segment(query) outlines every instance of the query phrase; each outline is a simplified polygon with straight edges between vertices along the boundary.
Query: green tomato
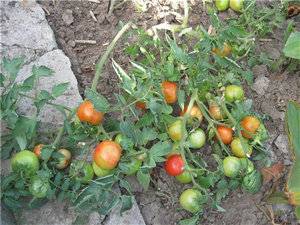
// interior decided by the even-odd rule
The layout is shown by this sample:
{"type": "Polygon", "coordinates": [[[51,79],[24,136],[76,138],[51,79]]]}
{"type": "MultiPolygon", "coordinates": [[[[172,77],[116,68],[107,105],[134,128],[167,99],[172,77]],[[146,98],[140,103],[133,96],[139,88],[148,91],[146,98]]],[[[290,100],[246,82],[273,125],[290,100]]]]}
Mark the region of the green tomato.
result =
{"type": "Polygon", "coordinates": [[[242,158],[240,159],[241,165],[241,167],[245,174],[250,174],[255,168],[253,162],[247,158],[242,158]]]}
{"type": "Polygon", "coordinates": [[[229,0],[215,0],[215,2],[216,6],[219,11],[224,11],[228,9],[229,5],[229,0]]]}
{"type": "Polygon", "coordinates": [[[229,4],[231,9],[238,12],[241,12],[243,8],[243,4],[244,0],[230,0],[230,3],[229,4]]]}
{"type": "Polygon", "coordinates": [[[33,176],[35,177],[32,177],[31,182],[29,186],[29,190],[32,195],[37,198],[42,198],[46,197],[47,193],[47,192],[50,188],[50,184],[48,180],[44,180],[37,176],[33,176]]]}
{"type": "Polygon", "coordinates": [[[225,88],[225,99],[229,102],[231,102],[243,100],[244,96],[244,91],[242,87],[240,86],[234,85],[230,85],[225,88]]]}
{"type": "Polygon", "coordinates": [[[33,175],[38,171],[40,164],[37,156],[32,152],[28,150],[22,150],[14,155],[11,160],[11,165],[13,172],[17,172],[17,173],[21,172],[26,176],[28,177],[33,175]]]}
{"type": "Polygon", "coordinates": [[[252,153],[253,149],[251,145],[250,146],[244,138],[244,143],[245,151],[244,151],[241,139],[237,137],[235,138],[234,138],[230,145],[231,147],[231,152],[236,156],[240,158],[243,158],[250,157],[252,153]]]}
{"type": "Polygon", "coordinates": [[[197,149],[203,147],[205,144],[206,139],[204,131],[201,129],[199,128],[197,129],[189,135],[188,139],[189,147],[192,148],[197,149]]]}
{"type": "Polygon", "coordinates": [[[121,144],[121,143],[123,139],[123,135],[120,133],[118,134],[117,134],[114,141],[119,144],[121,144]]]}
{"type": "Polygon", "coordinates": [[[199,211],[202,207],[199,203],[199,199],[201,199],[202,195],[200,191],[193,189],[186,189],[180,196],[180,205],[186,210],[192,213],[195,213],[199,211]]]}
{"type": "Polygon", "coordinates": [[[170,138],[174,141],[180,141],[182,139],[183,135],[182,128],[183,124],[181,120],[178,120],[174,122],[168,127],[168,133],[170,138]]]}
{"type": "Polygon", "coordinates": [[[232,156],[227,156],[223,161],[223,167],[225,176],[232,178],[236,177],[240,172],[241,170],[241,163],[239,159],[239,158],[232,156]]]}
{"type": "Polygon", "coordinates": [[[82,160],[76,160],[72,162],[70,166],[70,170],[69,172],[71,176],[82,183],[88,183],[93,179],[94,173],[93,167],[88,163],[82,160]]]}
{"type": "Polygon", "coordinates": [[[102,169],[101,167],[100,167],[93,161],[92,166],[93,170],[97,177],[103,177],[111,174],[115,171],[113,170],[102,169]]]}
{"type": "Polygon", "coordinates": [[[256,170],[255,170],[250,173],[251,174],[246,175],[243,179],[242,186],[247,192],[252,193],[257,193],[260,189],[262,185],[262,176],[260,172],[256,170]]]}
{"type": "Polygon", "coordinates": [[[120,162],[119,164],[119,168],[123,174],[124,173],[126,175],[132,175],[136,173],[140,168],[142,164],[142,161],[134,158],[129,161],[127,162],[120,162]]]}
{"type": "Polygon", "coordinates": [[[176,180],[177,180],[181,183],[186,184],[191,182],[192,180],[192,176],[191,172],[185,171],[184,172],[177,176],[175,176],[176,180]]]}

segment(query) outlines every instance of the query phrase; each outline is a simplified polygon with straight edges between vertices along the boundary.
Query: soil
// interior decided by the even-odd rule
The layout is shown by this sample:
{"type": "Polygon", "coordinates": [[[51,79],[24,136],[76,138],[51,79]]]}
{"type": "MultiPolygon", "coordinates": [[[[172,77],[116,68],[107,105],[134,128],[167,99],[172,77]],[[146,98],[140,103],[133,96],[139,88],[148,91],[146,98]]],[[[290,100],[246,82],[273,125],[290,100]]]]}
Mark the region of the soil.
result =
{"type": "MultiPolygon", "coordinates": [[[[59,45],[70,59],[72,64],[72,68],[78,80],[81,94],[86,87],[90,86],[94,73],[95,63],[105,50],[107,45],[117,33],[119,23],[131,20],[139,26],[147,28],[161,22],[156,10],[152,8],[144,13],[137,12],[134,6],[128,2],[115,10],[111,16],[107,16],[109,0],[102,0],[100,4],[87,1],[41,1],[40,3],[48,14],[47,19],[54,32],[59,45]],[[74,40],[94,40],[97,44],[79,44],[74,40]],[[90,16],[90,11],[94,12],[97,22],[90,16]]],[[[300,72],[293,74],[283,71],[272,72],[265,64],[252,69],[257,80],[263,76],[270,82],[264,93],[259,94],[257,88],[247,88],[247,95],[254,100],[255,110],[271,117],[265,124],[271,135],[267,145],[273,161],[282,161],[288,167],[291,163],[290,154],[277,146],[281,146],[275,143],[278,136],[285,134],[284,112],[287,102],[291,99],[300,102],[300,72]]],[[[179,209],[178,199],[181,190],[186,187],[179,184],[172,178],[166,175],[164,171],[158,168],[153,179],[155,185],[145,192],[135,185],[136,181],[132,178],[133,186],[136,194],[136,198],[147,225],[175,224],[178,220],[185,218],[188,214],[179,209]]],[[[265,215],[266,208],[261,199],[264,194],[264,190],[256,195],[248,195],[239,191],[233,193],[222,203],[222,207],[226,209],[227,213],[222,213],[211,210],[204,213],[202,224],[245,225],[260,225],[271,224],[265,215]]],[[[107,63],[97,89],[110,100],[114,102],[114,93],[118,92],[117,84],[118,80],[110,63],[107,63]]],[[[283,30],[277,30],[269,37],[271,41],[258,43],[259,51],[264,51],[270,54],[277,61],[282,48],[283,30]]],[[[192,7],[190,26],[200,25],[208,28],[208,17],[200,1],[192,7]]],[[[128,65],[128,59],[122,52],[128,40],[123,41],[118,44],[111,56],[121,65],[128,65]]],[[[291,208],[278,208],[283,213],[274,221],[283,224],[295,224],[291,208]]],[[[234,16],[232,10],[222,14],[221,17],[234,16]]],[[[296,20],[296,25],[299,31],[300,22],[296,20]]],[[[167,18],[173,21],[174,18],[167,18]]],[[[258,81],[258,90],[260,85],[258,81]]]]}

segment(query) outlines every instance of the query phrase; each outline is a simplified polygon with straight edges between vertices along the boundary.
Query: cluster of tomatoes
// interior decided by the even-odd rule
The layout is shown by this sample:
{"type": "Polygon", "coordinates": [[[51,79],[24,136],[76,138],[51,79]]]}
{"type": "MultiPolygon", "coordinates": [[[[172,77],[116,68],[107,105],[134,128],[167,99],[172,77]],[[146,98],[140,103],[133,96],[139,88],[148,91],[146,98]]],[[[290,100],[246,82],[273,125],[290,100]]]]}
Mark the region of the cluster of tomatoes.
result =
{"type": "Polygon", "coordinates": [[[219,11],[224,11],[228,9],[229,7],[233,10],[237,12],[241,12],[243,8],[243,4],[244,0],[215,0],[215,2],[216,6],[219,11]]]}

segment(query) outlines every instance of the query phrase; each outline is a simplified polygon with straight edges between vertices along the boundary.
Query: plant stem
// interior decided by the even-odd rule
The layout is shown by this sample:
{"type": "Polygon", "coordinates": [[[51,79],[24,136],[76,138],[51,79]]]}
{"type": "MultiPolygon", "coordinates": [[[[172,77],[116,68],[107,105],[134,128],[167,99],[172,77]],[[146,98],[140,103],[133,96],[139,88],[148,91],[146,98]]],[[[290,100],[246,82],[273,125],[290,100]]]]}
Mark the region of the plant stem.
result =
{"type": "Polygon", "coordinates": [[[108,47],[105,53],[104,54],[99,60],[96,65],[96,70],[94,78],[92,82],[92,84],[91,89],[95,91],[100,77],[102,72],[103,67],[109,56],[115,46],[117,42],[122,36],[130,27],[133,24],[130,22],[128,22],[117,34],[108,47]]]}

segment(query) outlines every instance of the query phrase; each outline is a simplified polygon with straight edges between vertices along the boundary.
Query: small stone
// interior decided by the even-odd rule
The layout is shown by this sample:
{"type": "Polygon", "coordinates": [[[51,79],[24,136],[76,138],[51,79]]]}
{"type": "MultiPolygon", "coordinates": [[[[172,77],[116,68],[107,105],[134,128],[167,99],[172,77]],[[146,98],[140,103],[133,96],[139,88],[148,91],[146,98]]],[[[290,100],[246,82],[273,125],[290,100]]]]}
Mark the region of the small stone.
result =
{"type": "Polygon", "coordinates": [[[256,78],[254,83],[252,87],[252,88],[256,93],[260,95],[264,95],[269,85],[270,81],[267,77],[263,76],[258,76],[260,77],[256,78]]]}
{"type": "Polygon", "coordinates": [[[268,72],[267,66],[265,65],[257,65],[253,67],[252,70],[252,71],[254,75],[254,77],[258,77],[257,78],[261,76],[268,76],[269,73],[268,72]]]}
{"type": "Polygon", "coordinates": [[[68,45],[72,46],[70,47],[75,47],[76,45],[75,41],[71,40],[69,40],[68,43],[68,45]]]}
{"type": "Polygon", "coordinates": [[[288,138],[287,135],[281,134],[277,137],[277,138],[274,143],[278,149],[282,151],[284,154],[288,154],[289,152],[288,148],[289,148],[288,138]]]}
{"type": "Polygon", "coordinates": [[[62,17],[63,21],[68,25],[70,25],[74,22],[73,11],[69,9],[68,9],[63,13],[62,17]]]}

